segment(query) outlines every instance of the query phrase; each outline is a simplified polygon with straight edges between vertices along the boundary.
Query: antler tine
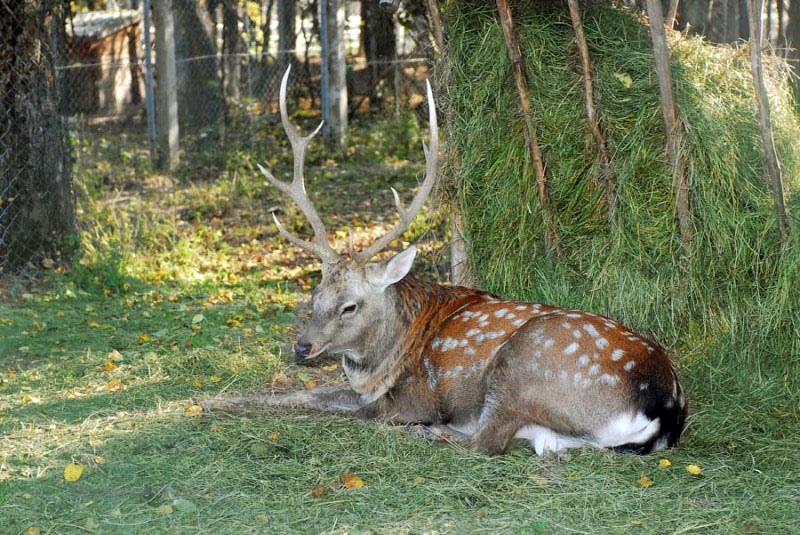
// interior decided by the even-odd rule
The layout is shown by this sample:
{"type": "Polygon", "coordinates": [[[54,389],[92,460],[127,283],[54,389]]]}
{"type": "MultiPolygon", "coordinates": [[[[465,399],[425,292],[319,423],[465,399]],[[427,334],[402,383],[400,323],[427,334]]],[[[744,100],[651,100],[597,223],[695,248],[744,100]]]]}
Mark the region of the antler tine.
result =
{"type": "Polygon", "coordinates": [[[397,194],[393,191],[397,207],[401,214],[401,220],[395,227],[365,250],[354,255],[357,264],[365,263],[401,235],[406,230],[418,213],[432,190],[436,180],[439,144],[437,118],[434,100],[430,83],[426,80],[428,104],[429,108],[430,142],[430,146],[426,147],[423,141],[423,150],[425,154],[426,162],[425,178],[408,209],[404,210],[397,194]]]}
{"type": "Polygon", "coordinates": [[[281,234],[292,243],[317,255],[325,262],[332,263],[338,261],[340,258],[328,241],[325,227],[306,193],[304,181],[304,163],[305,153],[308,143],[321,129],[323,122],[308,136],[300,136],[297,131],[289,120],[286,102],[287,83],[291,68],[289,64],[281,82],[279,100],[279,104],[282,123],[292,147],[294,163],[293,178],[291,184],[276,179],[270,172],[259,164],[258,168],[267,179],[293,200],[298,205],[313,228],[315,239],[314,244],[291,235],[280,223],[273,212],[273,218],[281,234]]]}

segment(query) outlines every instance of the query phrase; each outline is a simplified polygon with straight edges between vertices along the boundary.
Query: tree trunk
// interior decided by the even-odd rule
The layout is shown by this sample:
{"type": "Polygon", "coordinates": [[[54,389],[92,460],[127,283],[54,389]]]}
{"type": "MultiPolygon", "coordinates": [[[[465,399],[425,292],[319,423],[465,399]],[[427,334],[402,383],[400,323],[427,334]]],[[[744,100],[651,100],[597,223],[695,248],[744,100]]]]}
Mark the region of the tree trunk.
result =
{"type": "Polygon", "coordinates": [[[295,56],[294,50],[296,45],[296,0],[278,0],[278,30],[279,34],[278,57],[279,72],[283,73],[295,56]]]}
{"type": "Polygon", "coordinates": [[[172,170],[179,162],[179,139],[177,83],[175,48],[175,35],[174,12],[172,0],[154,0],[153,7],[154,23],[156,30],[156,70],[157,80],[156,91],[157,163],[158,167],[164,170],[172,170]]]}
{"type": "Polygon", "coordinates": [[[789,233],[788,220],[784,201],[783,178],[775,147],[770,118],[770,110],[767,90],[763,78],[761,53],[762,33],[762,18],[763,0],[748,0],[748,15],[750,30],[750,47],[751,65],[758,105],[760,130],[765,152],[765,156],[781,240],[784,244],[788,243],[789,233]]]}
{"type": "Polygon", "coordinates": [[[63,30],[64,20],[63,3],[43,0],[25,0],[4,4],[0,25],[0,86],[0,132],[4,133],[0,140],[0,273],[13,270],[38,257],[49,255],[64,245],[64,239],[76,231],[69,144],[65,121],[59,113],[53,50],[51,46],[55,32],[63,30]]]}
{"type": "Polygon", "coordinates": [[[347,114],[348,110],[346,76],[346,61],[344,35],[345,21],[345,0],[320,0],[328,2],[327,20],[328,56],[329,76],[330,132],[334,141],[343,151],[346,147],[347,114]]]}
{"type": "Polygon", "coordinates": [[[506,43],[520,103],[521,113],[525,123],[525,136],[532,160],[538,188],[540,207],[544,221],[545,235],[545,246],[549,253],[556,253],[558,237],[554,216],[551,211],[542,155],[538,142],[534,113],[531,107],[528,92],[528,84],[524,66],[524,62],[513,24],[511,8],[508,0],[497,0],[497,4],[500,20],[506,43]]]}
{"type": "Polygon", "coordinates": [[[611,165],[611,158],[601,125],[597,116],[593,90],[593,84],[588,47],[582,25],[582,19],[577,0],[567,0],[578,50],[581,61],[581,68],[583,76],[585,97],[585,105],[587,112],[587,120],[597,148],[598,153],[599,175],[600,181],[605,189],[607,206],[607,216],[611,233],[615,233],[616,189],[616,177],[611,165]]]}
{"type": "Polygon", "coordinates": [[[650,23],[653,45],[655,68],[659,86],[662,112],[665,126],[667,141],[666,151],[671,165],[674,179],[675,199],[675,205],[684,249],[684,253],[688,254],[688,248],[692,234],[692,225],[689,204],[689,187],[681,154],[681,123],[678,117],[673,91],[669,61],[669,54],[661,6],[659,0],[647,0],[647,9],[650,23]]]}
{"type": "Polygon", "coordinates": [[[396,57],[396,39],[393,17],[379,8],[376,1],[362,2],[361,9],[362,24],[361,33],[361,43],[367,60],[369,73],[367,90],[371,108],[381,108],[383,97],[379,89],[384,72],[388,73],[388,62],[396,57]]]}
{"type": "MultiPolygon", "coordinates": [[[[795,73],[800,73],[800,0],[790,0],[788,8],[788,15],[789,19],[786,25],[786,36],[787,46],[786,57],[793,69],[795,73]]],[[[796,101],[798,104],[798,111],[800,111],[800,78],[796,77],[792,77],[795,93],[796,101]]]]}
{"type": "Polygon", "coordinates": [[[213,125],[224,115],[225,109],[220,76],[218,72],[216,57],[217,48],[215,42],[211,17],[201,0],[173,0],[174,14],[176,25],[176,54],[178,58],[201,58],[179,63],[177,72],[179,99],[181,110],[181,120],[199,128],[213,125]]]}
{"type": "Polygon", "coordinates": [[[239,30],[239,26],[240,12],[238,0],[226,0],[222,3],[223,7],[223,49],[225,70],[224,73],[225,96],[238,101],[240,97],[241,69],[242,59],[240,55],[243,51],[242,40],[239,30]]]}

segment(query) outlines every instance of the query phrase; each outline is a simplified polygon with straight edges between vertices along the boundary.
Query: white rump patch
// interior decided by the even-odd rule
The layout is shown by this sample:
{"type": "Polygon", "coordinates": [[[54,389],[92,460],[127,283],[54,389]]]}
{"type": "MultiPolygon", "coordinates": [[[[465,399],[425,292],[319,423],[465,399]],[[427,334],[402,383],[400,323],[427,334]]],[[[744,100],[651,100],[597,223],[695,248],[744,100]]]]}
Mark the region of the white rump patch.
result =
{"type": "Polygon", "coordinates": [[[660,426],[660,422],[658,418],[651,420],[642,413],[637,411],[636,413],[623,413],[613,418],[601,429],[595,435],[597,443],[600,447],[613,447],[628,444],[641,444],[649,440],[658,433],[660,426]]]}

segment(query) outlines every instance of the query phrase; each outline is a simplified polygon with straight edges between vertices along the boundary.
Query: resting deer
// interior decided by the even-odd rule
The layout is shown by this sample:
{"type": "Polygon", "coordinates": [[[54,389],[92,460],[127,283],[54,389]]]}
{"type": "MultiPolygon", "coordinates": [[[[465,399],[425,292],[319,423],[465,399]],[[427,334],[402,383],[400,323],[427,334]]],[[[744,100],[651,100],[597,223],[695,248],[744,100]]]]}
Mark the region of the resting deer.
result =
{"type": "Polygon", "coordinates": [[[437,118],[431,88],[427,87],[430,123],[430,147],[425,149],[426,177],[407,210],[392,190],[402,220],[388,233],[360,253],[350,243],[349,260],[337,254],[328,241],[324,225],[304,190],[303,163],[305,148],[318,129],[305,138],[298,135],[288,118],[285,99],[288,68],[280,89],[281,118],[294,152],[294,178],[290,184],[277,180],[269,171],[259,166],[267,179],[295,201],[313,227],[315,242],[307,242],[288,233],[273,214],[279,232],[292,243],[322,258],[322,281],[313,293],[313,316],[294,346],[299,359],[314,359],[324,352],[340,355],[349,384],[264,397],[208,400],[201,404],[208,410],[234,411],[268,404],[352,413],[356,416],[401,424],[423,424],[466,442],[474,450],[489,453],[503,453],[513,439],[527,439],[538,455],[584,445],[641,453],[675,445],[684,427],[688,407],[681,384],[663,348],[610,319],[592,313],[539,304],[506,300],[481,290],[426,283],[409,274],[417,250],[413,245],[385,263],[369,263],[370,259],[405,231],[430,193],[436,178],[438,150],[437,118]]]}

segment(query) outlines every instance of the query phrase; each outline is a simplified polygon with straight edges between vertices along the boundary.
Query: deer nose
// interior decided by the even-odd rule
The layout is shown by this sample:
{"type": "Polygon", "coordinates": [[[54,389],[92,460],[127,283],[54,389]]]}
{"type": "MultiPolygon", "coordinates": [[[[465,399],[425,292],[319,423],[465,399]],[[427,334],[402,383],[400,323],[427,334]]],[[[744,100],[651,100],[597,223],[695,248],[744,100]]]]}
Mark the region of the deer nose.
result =
{"type": "Polygon", "coordinates": [[[295,344],[294,349],[297,357],[308,358],[311,352],[312,344],[301,343],[299,342],[295,344]]]}

